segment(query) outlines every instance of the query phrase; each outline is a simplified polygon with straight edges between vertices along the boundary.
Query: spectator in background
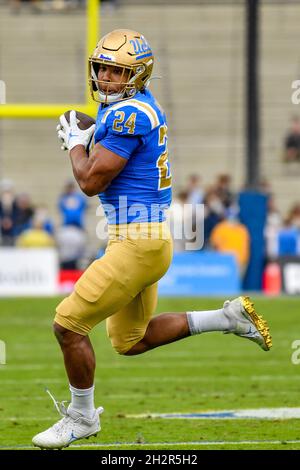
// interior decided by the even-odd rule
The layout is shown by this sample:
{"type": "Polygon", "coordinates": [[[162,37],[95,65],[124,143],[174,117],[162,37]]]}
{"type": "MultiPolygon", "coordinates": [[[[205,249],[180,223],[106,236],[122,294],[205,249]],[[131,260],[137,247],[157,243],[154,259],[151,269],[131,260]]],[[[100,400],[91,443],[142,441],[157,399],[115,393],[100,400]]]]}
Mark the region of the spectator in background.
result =
{"type": "Polygon", "coordinates": [[[195,174],[191,174],[187,179],[186,192],[187,193],[186,202],[193,205],[200,204],[203,202],[204,194],[201,184],[201,178],[199,175],[195,174]]]}
{"type": "Polygon", "coordinates": [[[294,116],[292,119],[290,131],[288,133],[285,138],[284,145],[284,162],[300,162],[300,119],[298,116],[294,116]]]}
{"type": "Polygon", "coordinates": [[[62,194],[59,199],[59,209],[63,220],[61,225],[72,225],[84,229],[84,216],[87,209],[87,202],[86,198],[82,193],[77,191],[77,187],[73,181],[68,181],[65,186],[62,194]]]}
{"type": "Polygon", "coordinates": [[[45,230],[48,234],[53,236],[54,234],[54,225],[52,220],[49,215],[48,209],[45,205],[41,204],[35,208],[35,214],[34,212],[35,217],[39,218],[42,224],[43,230],[45,230]]]}
{"type": "MultiPolygon", "coordinates": [[[[185,191],[180,191],[177,195],[173,200],[171,205],[168,211],[168,218],[170,229],[172,235],[173,241],[173,246],[174,252],[183,252],[185,249],[185,244],[186,242],[184,234],[184,229],[185,219],[186,215],[184,210],[184,206],[187,202],[188,198],[188,193],[185,191]]],[[[192,216],[191,212],[190,214],[191,218],[192,216]]],[[[192,224],[192,221],[189,222],[192,224]]]]}
{"type": "Polygon", "coordinates": [[[261,177],[259,182],[258,189],[261,193],[272,198],[272,189],[270,181],[265,177],[263,177],[265,176],[261,177]]]}
{"type": "Polygon", "coordinates": [[[295,203],[290,210],[286,219],[283,227],[279,230],[278,237],[278,251],[279,256],[300,256],[300,203],[295,203]]]}
{"type": "Polygon", "coordinates": [[[227,209],[232,205],[234,204],[234,195],[231,189],[231,176],[227,174],[222,174],[218,176],[216,184],[214,189],[216,194],[219,198],[224,208],[227,209]]]}
{"type": "Polygon", "coordinates": [[[238,209],[231,207],[226,214],[226,219],[216,225],[211,233],[210,242],[213,248],[222,253],[232,253],[235,257],[238,264],[240,275],[243,276],[248,265],[250,250],[250,237],[246,226],[239,222],[238,217],[238,209]]]}
{"type": "Polygon", "coordinates": [[[61,268],[64,269],[72,270],[80,268],[80,262],[83,257],[85,253],[86,243],[86,235],[84,231],[78,227],[74,225],[64,225],[57,230],[56,238],[58,250],[59,251],[60,263],[61,268]]]}
{"type": "Polygon", "coordinates": [[[292,224],[292,219],[288,217],[285,221],[283,227],[279,230],[278,235],[278,256],[296,256],[299,254],[298,249],[299,229],[292,224]]]}
{"type": "Polygon", "coordinates": [[[14,192],[13,184],[11,180],[6,179],[1,181],[0,188],[0,214],[1,236],[1,244],[4,246],[11,246],[14,244],[15,234],[15,223],[17,212],[16,202],[14,192]]]}
{"type": "Polygon", "coordinates": [[[289,221],[290,219],[290,224],[296,228],[298,228],[300,231],[300,202],[299,204],[298,202],[294,204],[289,212],[288,217],[289,221]]]}
{"type": "Polygon", "coordinates": [[[16,236],[20,235],[23,231],[28,229],[30,227],[34,211],[30,197],[27,193],[23,193],[16,196],[16,211],[15,224],[15,228],[14,232],[16,236]]]}
{"type": "Polygon", "coordinates": [[[234,197],[235,197],[231,189],[231,176],[226,174],[222,174],[218,176],[217,181],[214,187],[216,195],[219,197],[222,203],[224,208],[227,209],[233,204],[234,204],[234,197]]]}
{"type": "Polygon", "coordinates": [[[38,213],[34,215],[32,222],[32,227],[26,230],[20,234],[16,241],[16,246],[23,248],[49,248],[55,246],[55,241],[53,237],[43,228],[44,222],[44,218],[39,216],[38,213]]]}
{"type": "Polygon", "coordinates": [[[210,188],[207,192],[204,198],[204,247],[208,244],[211,233],[214,228],[219,222],[223,220],[224,216],[224,207],[220,198],[216,193],[214,188],[210,188]]]}

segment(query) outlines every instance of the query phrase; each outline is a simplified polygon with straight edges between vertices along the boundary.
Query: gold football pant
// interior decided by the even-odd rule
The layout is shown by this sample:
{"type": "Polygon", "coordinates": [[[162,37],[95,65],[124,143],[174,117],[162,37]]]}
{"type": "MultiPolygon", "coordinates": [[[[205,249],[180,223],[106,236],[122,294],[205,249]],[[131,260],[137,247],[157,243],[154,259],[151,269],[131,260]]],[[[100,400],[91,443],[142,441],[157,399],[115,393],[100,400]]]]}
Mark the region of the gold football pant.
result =
{"type": "Polygon", "coordinates": [[[55,322],[69,330],[86,336],[94,326],[107,318],[107,331],[113,346],[119,354],[124,354],[144,337],[148,324],[155,310],[157,302],[157,282],[166,273],[172,258],[172,241],[166,221],[161,223],[147,223],[109,226],[109,242],[104,256],[91,264],[76,283],[73,293],[62,301],[58,306],[56,310],[55,322]]]}

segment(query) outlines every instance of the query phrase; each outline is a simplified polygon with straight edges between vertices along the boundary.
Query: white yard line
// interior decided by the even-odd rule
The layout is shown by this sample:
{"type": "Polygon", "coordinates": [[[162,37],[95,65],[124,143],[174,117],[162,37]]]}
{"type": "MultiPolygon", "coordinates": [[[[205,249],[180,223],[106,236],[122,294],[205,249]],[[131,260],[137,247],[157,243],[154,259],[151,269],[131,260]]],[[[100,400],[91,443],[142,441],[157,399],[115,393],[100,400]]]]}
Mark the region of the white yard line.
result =
{"type": "MultiPolygon", "coordinates": [[[[233,375],[227,376],[214,376],[213,379],[211,377],[195,376],[197,377],[181,376],[176,376],[154,377],[148,376],[130,377],[126,377],[126,382],[159,382],[157,383],[166,382],[183,382],[187,383],[191,382],[200,383],[210,382],[227,381],[245,382],[246,379],[248,384],[251,381],[272,381],[272,382],[280,380],[286,381],[287,380],[295,382],[300,382],[300,376],[292,375],[274,375],[240,376],[233,375]]],[[[65,378],[54,378],[16,379],[6,379],[2,377],[0,371],[1,385],[19,385],[24,383],[28,384],[33,383],[38,384],[45,383],[49,384],[58,383],[67,383],[65,378]]],[[[102,383],[103,381],[110,382],[124,382],[124,377],[105,377],[101,379],[96,379],[96,383],[102,383]]],[[[2,370],[5,371],[5,365],[2,370]]]]}

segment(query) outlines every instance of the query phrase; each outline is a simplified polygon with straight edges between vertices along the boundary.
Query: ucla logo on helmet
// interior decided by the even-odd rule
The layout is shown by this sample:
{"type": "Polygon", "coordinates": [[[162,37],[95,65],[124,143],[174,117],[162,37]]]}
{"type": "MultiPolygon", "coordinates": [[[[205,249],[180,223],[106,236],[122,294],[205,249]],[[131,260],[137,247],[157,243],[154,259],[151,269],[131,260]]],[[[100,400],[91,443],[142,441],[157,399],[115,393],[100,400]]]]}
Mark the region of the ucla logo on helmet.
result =
{"type": "Polygon", "coordinates": [[[134,54],[139,56],[148,53],[150,53],[146,55],[151,55],[152,52],[151,51],[150,45],[149,45],[146,40],[142,35],[140,38],[136,38],[129,41],[132,45],[134,50],[134,54]]]}

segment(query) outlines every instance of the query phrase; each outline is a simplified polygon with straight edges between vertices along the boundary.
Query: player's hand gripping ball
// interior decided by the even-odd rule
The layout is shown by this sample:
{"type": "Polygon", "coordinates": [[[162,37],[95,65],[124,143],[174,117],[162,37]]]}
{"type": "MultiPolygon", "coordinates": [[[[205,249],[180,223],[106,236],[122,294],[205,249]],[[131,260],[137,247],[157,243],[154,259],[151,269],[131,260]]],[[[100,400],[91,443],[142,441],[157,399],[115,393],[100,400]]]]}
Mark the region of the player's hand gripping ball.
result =
{"type": "Polygon", "coordinates": [[[61,149],[70,151],[77,145],[84,145],[88,154],[93,144],[93,140],[95,128],[95,120],[91,117],[83,113],[76,111],[72,110],[66,112],[60,116],[59,123],[57,127],[58,137],[62,144],[61,149]]]}

